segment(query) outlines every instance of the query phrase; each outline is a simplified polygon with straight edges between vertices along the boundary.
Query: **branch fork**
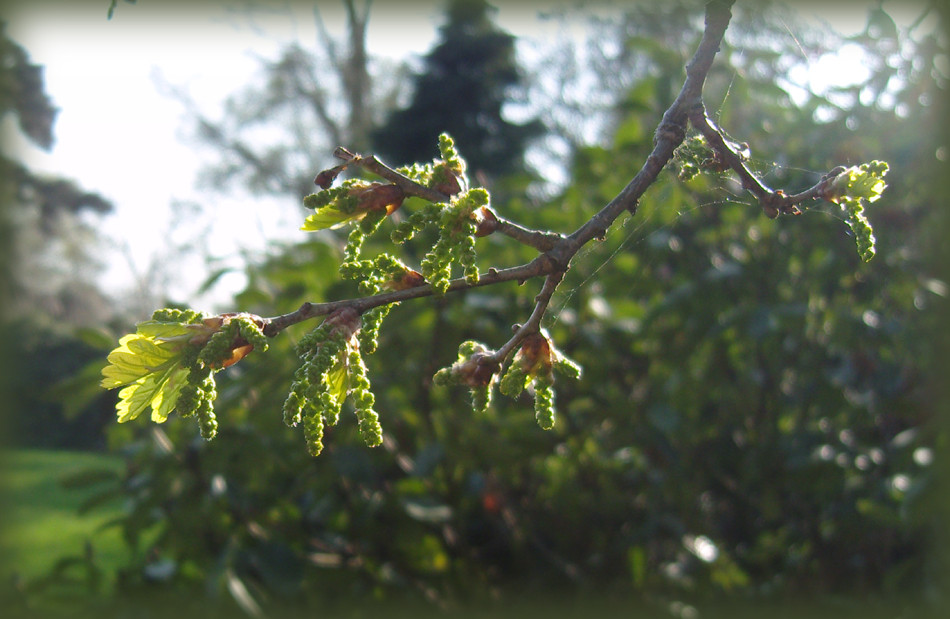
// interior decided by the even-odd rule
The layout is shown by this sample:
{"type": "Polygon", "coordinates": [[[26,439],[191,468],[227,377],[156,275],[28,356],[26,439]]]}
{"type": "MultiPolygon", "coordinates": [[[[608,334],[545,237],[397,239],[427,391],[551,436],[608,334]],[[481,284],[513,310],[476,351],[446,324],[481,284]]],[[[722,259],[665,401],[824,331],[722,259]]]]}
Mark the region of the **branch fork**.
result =
{"type": "MultiPolygon", "coordinates": [[[[813,187],[792,195],[769,187],[753,174],[745,164],[745,158],[707,116],[702,97],[704,83],[731,17],[731,1],[712,1],[707,4],[704,34],[694,55],[687,65],[685,82],[677,98],[665,113],[654,135],[654,147],[639,171],[620,193],[585,223],[569,235],[527,229],[500,216],[491,207],[483,207],[478,215],[478,237],[498,232],[541,252],[534,260],[519,266],[503,269],[492,268],[474,283],[462,278],[451,280],[447,291],[457,291],[509,281],[523,282],[544,275],[545,280],[529,320],[517,327],[511,339],[489,357],[491,362],[503,362],[527,336],[539,330],[541,320],[553,294],[578,251],[591,240],[603,239],[614,221],[624,212],[635,214],[641,197],[654,182],[685,138],[688,123],[701,133],[715,152],[718,163],[731,169],[739,176],[743,187],[755,195],[767,217],[774,218],[781,214],[800,214],[799,205],[809,200],[823,198],[834,181],[845,169],[838,167],[825,174],[813,187]]],[[[295,312],[265,320],[264,333],[272,337],[288,326],[348,306],[361,313],[378,306],[436,294],[431,285],[425,284],[403,290],[354,299],[318,304],[306,303],[295,312]]],[[[358,166],[396,185],[408,196],[416,196],[435,203],[451,201],[451,196],[422,185],[391,168],[372,155],[362,156],[340,146],[333,154],[344,162],[322,173],[316,179],[317,184],[330,182],[347,166],[358,166]]]]}
{"type": "MultiPolygon", "coordinates": [[[[687,65],[687,78],[679,95],[664,115],[655,135],[654,148],[640,170],[622,191],[587,222],[569,235],[528,229],[506,220],[490,209],[482,214],[484,220],[480,232],[487,234],[499,232],[538,250],[541,254],[529,263],[505,269],[491,269],[474,283],[462,278],[451,280],[447,291],[457,291],[509,281],[523,282],[535,277],[546,276],[530,318],[516,329],[513,337],[490,357],[492,362],[503,362],[527,336],[540,330],[540,323],[552,296],[577,252],[591,240],[604,238],[611,225],[624,212],[635,213],[641,196],[654,183],[660,172],[670,160],[676,147],[685,139],[687,121],[691,118],[691,111],[702,110],[702,91],[704,82],[731,18],[731,1],[714,1],[707,4],[704,34],[695,54],[687,65]]],[[[273,336],[292,324],[330,313],[346,305],[361,313],[373,308],[412,298],[431,296],[436,293],[430,284],[426,284],[402,290],[348,300],[324,303],[305,303],[295,312],[267,319],[263,330],[266,335],[273,336]]],[[[421,185],[388,166],[372,155],[362,156],[340,146],[333,153],[343,163],[318,175],[314,182],[327,187],[337,175],[349,166],[358,166],[395,184],[408,196],[416,196],[435,203],[448,202],[451,196],[421,185]]]]}

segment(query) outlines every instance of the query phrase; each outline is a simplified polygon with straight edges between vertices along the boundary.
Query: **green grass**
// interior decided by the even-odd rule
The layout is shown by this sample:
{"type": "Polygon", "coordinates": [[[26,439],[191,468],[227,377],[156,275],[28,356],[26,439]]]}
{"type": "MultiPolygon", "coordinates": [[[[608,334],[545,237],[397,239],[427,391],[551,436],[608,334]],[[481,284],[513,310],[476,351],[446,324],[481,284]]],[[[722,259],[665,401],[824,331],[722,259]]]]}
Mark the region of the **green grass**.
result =
{"type": "Polygon", "coordinates": [[[103,524],[121,514],[121,505],[116,499],[99,504],[80,514],[78,510],[88,500],[106,488],[106,484],[100,483],[79,487],[65,486],[63,481],[84,471],[103,470],[118,473],[123,469],[121,459],[112,455],[65,451],[17,450],[0,453],[0,495],[3,501],[0,535],[0,578],[7,582],[16,581],[28,582],[48,574],[60,558],[68,556],[81,557],[90,547],[97,563],[107,573],[114,573],[111,567],[118,565],[127,554],[119,531],[115,528],[100,530],[103,524]]]}

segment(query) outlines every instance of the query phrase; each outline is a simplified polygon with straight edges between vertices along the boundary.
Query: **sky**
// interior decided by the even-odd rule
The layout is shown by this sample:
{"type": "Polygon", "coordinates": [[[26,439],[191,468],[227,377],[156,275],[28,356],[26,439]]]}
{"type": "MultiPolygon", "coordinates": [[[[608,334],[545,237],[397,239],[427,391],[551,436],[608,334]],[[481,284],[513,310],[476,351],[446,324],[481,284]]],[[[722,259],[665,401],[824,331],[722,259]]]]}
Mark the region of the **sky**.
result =
{"type": "MultiPolygon", "coordinates": [[[[115,213],[93,219],[106,241],[100,285],[110,294],[125,295],[156,266],[170,274],[167,291],[176,299],[201,309],[227,300],[245,284],[239,270],[245,254],[258,255],[272,243],[299,240],[305,235],[297,229],[305,213],[292,213],[258,198],[238,194],[212,197],[195,187],[199,169],[214,160],[188,140],[189,123],[183,105],[168,94],[162,83],[186,91],[211,118],[219,116],[225,98],[260,77],[258,57],[273,58],[282,44],[294,39],[311,48],[315,39],[312,3],[258,1],[252,13],[245,8],[252,2],[178,2],[143,0],[134,5],[119,2],[112,20],[105,19],[109,0],[70,2],[62,0],[23,0],[7,10],[8,34],[25,48],[34,62],[45,66],[46,89],[60,110],[55,127],[56,145],[49,154],[20,142],[20,149],[31,168],[78,180],[85,189],[99,193],[116,204],[115,213]],[[194,257],[166,253],[168,246],[199,238],[221,264],[237,269],[206,295],[193,294],[210,267],[194,257]]],[[[392,58],[420,57],[434,42],[439,19],[436,2],[413,4],[379,1],[374,4],[368,35],[369,53],[392,58]]],[[[553,33],[536,15],[552,3],[499,3],[498,24],[526,39],[519,51],[526,52],[553,33]]],[[[845,54],[810,61],[808,78],[818,88],[833,75],[860,75],[854,59],[845,54]]],[[[341,33],[343,20],[335,2],[320,2],[321,12],[331,33],[341,33]]],[[[839,29],[853,29],[864,20],[864,12],[821,15],[839,29]]]]}

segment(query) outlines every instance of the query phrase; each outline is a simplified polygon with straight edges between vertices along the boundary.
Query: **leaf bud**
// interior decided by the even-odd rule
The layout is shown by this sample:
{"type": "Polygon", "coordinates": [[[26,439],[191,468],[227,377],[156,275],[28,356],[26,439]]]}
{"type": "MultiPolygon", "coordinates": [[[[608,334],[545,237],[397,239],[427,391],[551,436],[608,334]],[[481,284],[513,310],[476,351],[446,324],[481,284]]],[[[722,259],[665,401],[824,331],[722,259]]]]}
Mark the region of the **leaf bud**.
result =
{"type": "Polygon", "coordinates": [[[431,188],[445,195],[452,196],[462,191],[463,185],[460,173],[457,173],[450,164],[446,162],[442,162],[434,167],[432,177],[431,188]]]}
{"type": "Polygon", "coordinates": [[[401,206],[405,196],[404,192],[399,186],[394,184],[372,183],[367,188],[354,188],[350,194],[358,198],[357,212],[366,212],[385,211],[386,216],[391,214],[401,206]]]}
{"type": "Polygon", "coordinates": [[[448,375],[443,374],[439,382],[450,382],[463,385],[472,388],[479,388],[491,385],[499,368],[499,362],[493,358],[495,353],[482,344],[468,340],[460,346],[459,359],[448,370],[448,375]]]}
{"type": "Polygon", "coordinates": [[[396,291],[417,287],[425,284],[425,278],[417,271],[412,269],[408,269],[399,276],[389,280],[385,283],[383,287],[389,290],[396,291]]]}
{"type": "Polygon", "coordinates": [[[473,212],[476,228],[475,237],[483,237],[492,234],[498,227],[498,219],[493,209],[489,206],[485,205],[480,207],[473,212]]]}
{"type": "Polygon", "coordinates": [[[353,307],[343,307],[334,311],[324,320],[323,325],[327,327],[329,337],[341,337],[344,342],[352,342],[354,336],[359,330],[361,326],[360,314],[353,307]]]}
{"type": "Polygon", "coordinates": [[[322,171],[314,178],[314,184],[325,190],[329,188],[341,172],[346,169],[349,163],[344,163],[322,171]]]}

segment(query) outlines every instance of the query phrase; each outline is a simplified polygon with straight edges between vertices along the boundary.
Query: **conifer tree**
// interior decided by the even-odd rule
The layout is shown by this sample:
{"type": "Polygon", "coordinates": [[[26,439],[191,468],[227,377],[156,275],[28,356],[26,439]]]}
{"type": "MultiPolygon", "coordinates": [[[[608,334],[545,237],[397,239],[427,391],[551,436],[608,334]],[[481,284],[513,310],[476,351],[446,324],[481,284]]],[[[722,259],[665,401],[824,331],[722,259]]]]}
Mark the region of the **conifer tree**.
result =
{"type": "Polygon", "coordinates": [[[472,171],[495,175],[523,168],[522,157],[528,140],[541,133],[542,125],[536,120],[521,125],[504,119],[503,108],[513,91],[524,84],[515,59],[514,37],[500,29],[492,20],[493,7],[483,0],[449,0],[446,13],[447,21],[440,29],[440,40],[424,59],[424,71],[414,78],[413,98],[409,106],[390,115],[387,123],[374,133],[373,140],[378,153],[394,162],[424,160],[431,157],[432,145],[443,132],[449,133],[460,143],[467,144],[467,160],[472,171]]]}

